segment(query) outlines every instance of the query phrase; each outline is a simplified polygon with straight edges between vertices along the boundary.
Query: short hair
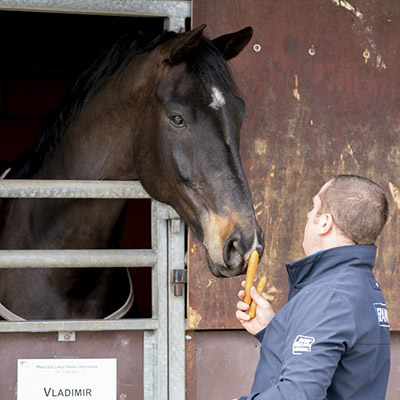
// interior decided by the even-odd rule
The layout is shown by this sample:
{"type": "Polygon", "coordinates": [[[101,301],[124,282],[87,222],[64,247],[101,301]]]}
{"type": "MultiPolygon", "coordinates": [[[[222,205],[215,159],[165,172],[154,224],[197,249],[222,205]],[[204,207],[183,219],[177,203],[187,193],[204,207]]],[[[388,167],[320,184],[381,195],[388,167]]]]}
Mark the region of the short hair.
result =
{"type": "Polygon", "coordinates": [[[330,181],[330,183],[320,195],[321,202],[320,213],[330,213],[336,225],[341,232],[343,234],[354,243],[368,245],[374,244],[382,230],[388,218],[389,208],[387,196],[381,187],[373,181],[364,177],[353,175],[338,175],[330,181]]]}

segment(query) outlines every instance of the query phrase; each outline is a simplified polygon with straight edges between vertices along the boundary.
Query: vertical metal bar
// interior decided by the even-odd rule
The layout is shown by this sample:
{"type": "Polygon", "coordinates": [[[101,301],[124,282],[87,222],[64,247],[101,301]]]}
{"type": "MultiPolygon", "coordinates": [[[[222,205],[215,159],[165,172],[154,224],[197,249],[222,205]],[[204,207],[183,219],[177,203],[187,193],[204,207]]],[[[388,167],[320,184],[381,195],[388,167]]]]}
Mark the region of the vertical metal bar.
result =
{"type": "MultiPolygon", "coordinates": [[[[143,360],[144,364],[143,369],[143,380],[144,400],[157,400],[158,363],[157,338],[157,331],[145,331],[144,334],[143,360]]],[[[156,201],[152,200],[151,205],[151,249],[162,257],[158,244],[158,238],[159,226],[158,222],[160,211],[159,205],[156,201]]],[[[152,268],[151,276],[152,296],[151,294],[152,310],[152,318],[157,319],[159,314],[158,299],[158,288],[159,284],[158,279],[159,262],[157,260],[157,264],[152,268]]]]}
{"type": "MultiPolygon", "coordinates": [[[[158,220],[160,217],[160,204],[152,199],[151,206],[151,244],[152,250],[156,252],[156,254],[162,256],[159,250],[158,242],[159,228],[158,220]]],[[[158,275],[159,263],[157,260],[157,264],[153,267],[152,272],[152,318],[158,318],[158,275]]]]}
{"type": "Polygon", "coordinates": [[[172,31],[179,32],[180,30],[185,28],[185,16],[168,16],[170,17],[164,19],[164,29],[167,30],[172,31]]]}
{"type": "MultiPolygon", "coordinates": [[[[170,282],[168,285],[168,342],[169,346],[168,350],[169,358],[169,399],[174,400],[185,400],[185,295],[181,296],[174,296],[173,286],[170,282]]],[[[169,263],[168,268],[169,277],[171,282],[174,269],[185,269],[185,264],[184,260],[185,254],[184,246],[185,236],[185,227],[182,220],[175,218],[169,221],[168,254],[169,263]]]]}
{"type": "Polygon", "coordinates": [[[167,229],[168,207],[153,200],[152,203],[152,249],[158,254],[157,263],[152,270],[152,309],[153,313],[152,318],[159,320],[159,328],[153,332],[144,332],[144,400],[167,400],[168,398],[168,300],[167,278],[168,258],[167,229]]]}
{"type": "Polygon", "coordinates": [[[159,321],[159,327],[155,332],[144,332],[144,400],[185,400],[185,296],[178,297],[174,296],[170,278],[174,269],[184,269],[184,224],[174,210],[163,204],[152,200],[152,248],[157,254],[157,264],[152,270],[152,301],[153,317],[159,321]]]}
{"type": "Polygon", "coordinates": [[[144,331],[143,335],[143,396],[143,400],[156,400],[154,393],[154,386],[156,362],[155,345],[155,331],[144,331]]]}
{"type": "MultiPolygon", "coordinates": [[[[145,331],[143,339],[144,340],[143,355],[143,386],[144,400],[157,400],[156,393],[156,383],[158,372],[157,339],[157,331],[145,331]]],[[[162,256],[159,252],[158,243],[158,221],[159,207],[157,201],[151,200],[151,249],[162,256]]],[[[152,318],[157,319],[159,314],[158,301],[158,274],[159,264],[157,260],[157,264],[152,269],[151,276],[152,296],[151,294],[152,310],[152,318]]]]}
{"type": "Polygon", "coordinates": [[[165,215],[166,207],[160,204],[157,214],[157,225],[158,229],[157,242],[157,251],[160,256],[157,263],[157,274],[158,286],[157,290],[158,306],[158,313],[157,318],[159,321],[159,328],[156,332],[157,338],[157,354],[158,362],[156,388],[156,399],[161,400],[168,400],[168,271],[168,248],[167,221],[168,215],[165,215]]]}

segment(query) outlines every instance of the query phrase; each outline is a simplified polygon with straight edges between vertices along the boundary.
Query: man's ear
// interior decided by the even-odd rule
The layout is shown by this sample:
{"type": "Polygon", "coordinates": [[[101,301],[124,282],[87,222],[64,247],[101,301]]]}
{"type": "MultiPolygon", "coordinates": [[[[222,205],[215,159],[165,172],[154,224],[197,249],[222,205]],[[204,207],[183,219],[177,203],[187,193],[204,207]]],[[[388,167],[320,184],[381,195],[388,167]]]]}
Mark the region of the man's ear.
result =
{"type": "Polygon", "coordinates": [[[321,235],[325,235],[329,233],[332,229],[334,224],[332,215],[329,213],[325,213],[320,216],[319,223],[319,229],[318,233],[321,235]]]}

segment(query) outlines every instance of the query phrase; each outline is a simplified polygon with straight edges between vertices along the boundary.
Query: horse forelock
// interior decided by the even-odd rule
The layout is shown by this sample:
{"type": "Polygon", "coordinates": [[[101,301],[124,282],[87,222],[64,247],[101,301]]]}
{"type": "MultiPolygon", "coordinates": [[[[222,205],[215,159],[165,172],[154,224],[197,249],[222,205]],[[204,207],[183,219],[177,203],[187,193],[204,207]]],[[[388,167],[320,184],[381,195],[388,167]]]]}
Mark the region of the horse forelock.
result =
{"type": "Polygon", "coordinates": [[[231,71],[227,62],[220,51],[214,46],[210,40],[205,37],[203,37],[199,45],[197,50],[187,62],[189,71],[195,74],[199,78],[201,82],[209,91],[213,92],[213,88],[215,88],[222,92],[227,91],[235,93],[237,92],[237,88],[234,82],[231,71]]]}

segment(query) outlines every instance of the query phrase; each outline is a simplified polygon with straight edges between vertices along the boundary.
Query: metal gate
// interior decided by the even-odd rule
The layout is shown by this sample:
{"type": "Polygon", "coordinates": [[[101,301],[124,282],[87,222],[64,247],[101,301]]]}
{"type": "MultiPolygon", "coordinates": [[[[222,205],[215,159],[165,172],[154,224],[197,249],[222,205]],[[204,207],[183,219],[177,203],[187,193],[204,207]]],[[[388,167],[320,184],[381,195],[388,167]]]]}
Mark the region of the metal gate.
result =
{"type": "MultiPolygon", "coordinates": [[[[134,267],[147,266],[152,267],[152,319],[100,320],[75,321],[71,320],[55,321],[34,321],[0,322],[0,332],[59,332],[59,337],[69,333],[80,331],[106,331],[137,330],[144,331],[143,344],[143,391],[145,400],[162,399],[184,399],[185,366],[185,327],[184,296],[175,296],[171,278],[176,270],[184,270],[184,224],[172,208],[152,199],[152,248],[148,250],[0,250],[0,268],[67,267],[134,267]]],[[[17,197],[30,198],[86,198],[119,199],[150,198],[139,182],[109,181],[44,181],[22,180],[2,180],[0,184],[0,197],[9,198],[17,197]]]]}

